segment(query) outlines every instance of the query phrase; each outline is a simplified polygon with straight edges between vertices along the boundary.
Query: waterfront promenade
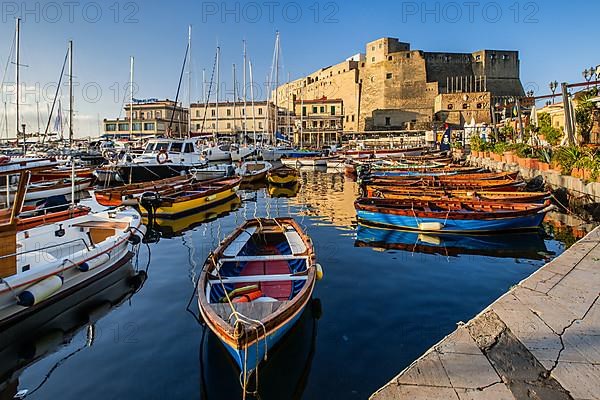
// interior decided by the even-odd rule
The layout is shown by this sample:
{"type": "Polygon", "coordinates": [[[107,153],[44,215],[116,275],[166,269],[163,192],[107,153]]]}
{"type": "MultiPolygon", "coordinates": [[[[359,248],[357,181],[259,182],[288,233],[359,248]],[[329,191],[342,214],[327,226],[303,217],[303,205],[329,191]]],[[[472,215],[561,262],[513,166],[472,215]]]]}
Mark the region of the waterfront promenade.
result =
{"type": "Polygon", "coordinates": [[[568,399],[585,400],[600,399],[600,255],[600,226],[551,262],[513,288],[474,318],[441,341],[370,397],[374,400],[403,399],[515,400],[526,399],[568,399]]]}

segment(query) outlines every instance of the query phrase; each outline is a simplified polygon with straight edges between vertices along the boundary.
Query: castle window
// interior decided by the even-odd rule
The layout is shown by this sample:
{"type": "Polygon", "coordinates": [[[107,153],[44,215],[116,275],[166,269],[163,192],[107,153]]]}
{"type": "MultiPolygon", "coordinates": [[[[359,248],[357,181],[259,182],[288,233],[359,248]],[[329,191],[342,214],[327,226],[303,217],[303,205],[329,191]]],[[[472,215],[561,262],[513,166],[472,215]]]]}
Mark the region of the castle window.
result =
{"type": "Polygon", "coordinates": [[[482,109],[483,108],[483,104],[481,103],[477,103],[477,109],[482,109]]]}
{"type": "Polygon", "coordinates": [[[388,56],[388,61],[392,61],[393,59],[393,57],[392,56],[388,56]]]}
{"type": "Polygon", "coordinates": [[[375,46],[372,46],[372,51],[375,51],[375,46]]]}
{"type": "Polygon", "coordinates": [[[390,126],[391,124],[391,118],[389,117],[385,117],[385,126],[390,126]]]}
{"type": "Polygon", "coordinates": [[[215,117],[214,116],[216,115],[216,111],[215,110],[211,110],[211,116],[215,117]]]}
{"type": "Polygon", "coordinates": [[[351,117],[351,121],[354,122],[355,121],[355,117],[353,114],[351,117]]]}
{"type": "Polygon", "coordinates": [[[407,52],[406,57],[408,60],[411,56],[411,54],[409,53],[408,54],[407,52]]]}
{"type": "Polygon", "coordinates": [[[372,57],[372,62],[375,62],[375,57],[372,57]]]}
{"type": "Polygon", "coordinates": [[[228,109],[226,111],[227,116],[231,116],[231,111],[232,110],[228,109]]]}
{"type": "Polygon", "coordinates": [[[379,48],[382,48],[382,44],[380,42],[379,44],[379,48]]]}
{"type": "Polygon", "coordinates": [[[463,103],[462,108],[464,109],[468,109],[469,107],[468,103],[463,103]]]}
{"type": "Polygon", "coordinates": [[[392,75],[393,77],[392,73],[386,73],[386,79],[392,79],[392,75]]]}
{"type": "Polygon", "coordinates": [[[447,107],[448,110],[453,110],[453,104],[449,103],[447,107]]]}
{"type": "Polygon", "coordinates": [[[361,67],[364,67],[365,65],[364,61],[362,64],[361,62],[361,67]]]}
{"type": "Polygon", "coordinates": [[[507,55],[503,55],[502,58],[504,60],[508,60],[510,57],[507,55]]]}

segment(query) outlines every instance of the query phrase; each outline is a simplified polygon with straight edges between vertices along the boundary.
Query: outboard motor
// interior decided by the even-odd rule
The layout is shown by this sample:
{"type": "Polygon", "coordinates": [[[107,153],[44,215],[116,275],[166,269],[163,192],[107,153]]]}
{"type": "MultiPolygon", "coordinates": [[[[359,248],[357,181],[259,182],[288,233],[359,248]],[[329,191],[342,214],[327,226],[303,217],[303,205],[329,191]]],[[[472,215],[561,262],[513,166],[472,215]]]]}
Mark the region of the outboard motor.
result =
{"type": "Polygon", "coordinates": [[[146,209],[148,213],[148,227],[149,229],[154,226],[155,220],[155,211],[158,206],[160,202],[160,197],[158,193],[154,192],[144,192],[140,198],[140,205],[146,209]]]}

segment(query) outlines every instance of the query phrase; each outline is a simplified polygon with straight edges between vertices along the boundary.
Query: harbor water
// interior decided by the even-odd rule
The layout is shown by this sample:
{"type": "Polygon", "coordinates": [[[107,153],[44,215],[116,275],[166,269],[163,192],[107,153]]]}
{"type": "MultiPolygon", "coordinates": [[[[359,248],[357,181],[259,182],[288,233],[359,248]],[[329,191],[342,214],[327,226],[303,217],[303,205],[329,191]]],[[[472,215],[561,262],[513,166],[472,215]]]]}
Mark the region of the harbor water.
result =
{"type": "Polygon", "coordinates": [[[78,294],[66,304],[56,304],[39,323],[23,324],[12,332],[4,332],[0,352],[0,398],[60,399],[83,398],[90,400],[113,398],[176,399],[242,399],[238,368],[218,340],[200,324],[194,289],[206,256],[228,234],[246,219],[257,217],[293,216],[312,238],[325,278],[317,284],[311,306],[279,345],[268,351],[268,359],[258,370],[258,399],[364,399],[451,331],[459,321],[467,321],[507,290],[563,251],[571,241],[552,224],[545,223],[545,233],[474,237],[422,235],[357,226],[353,204],[358,192],[357,185],[340,171],[303,170],[297,194],[288,189],[250,188],[239,192],[241,200],[233,200],[214,209],[174,221],[158,221],[155,243],[143,244],[138,257],[131,265],[78,294]]]}

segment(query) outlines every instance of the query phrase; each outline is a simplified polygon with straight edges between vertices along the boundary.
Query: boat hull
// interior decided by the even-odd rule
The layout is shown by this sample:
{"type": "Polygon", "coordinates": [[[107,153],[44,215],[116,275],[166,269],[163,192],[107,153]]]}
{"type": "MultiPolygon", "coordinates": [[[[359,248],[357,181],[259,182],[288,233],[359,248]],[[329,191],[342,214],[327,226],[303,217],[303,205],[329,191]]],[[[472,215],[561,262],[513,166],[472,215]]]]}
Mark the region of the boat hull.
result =
{"type": "MultiPolygon", "coordinates": [[[[155,218],[173,219],[181,218],[198,212],[204,210],[206,210],[234,199],[237,195],[238,186],[210,195],[192,199],[185,201],[180,201],[174,202],[170,205],[163,205],[156,208],[154,214],[155,218]]],[[[148,211],[140,204],[140,210],[143,216],[148,216],[148,211]]]]}
{"type": "Polygon", "coordinates": [[[191,169],[196,168],[201,169],[205,164],[200,165],[176,164],[158,164],[146,165],[140,164],[138,165],[132,165],[122,166],[117,168],[120,182],[129,183],[138,183],[151,181],[173,177],[181,175],[187,175],[191,169]]]}
{"type": "Polygon", "coordinates": [[[534,230],[539,228],[545,216],[545,211],[527,215],[508,217],[502,217],[491,219],[445,219],[445,213],[438,218],[418,217],[418,218],[413,215],[401,215],[379,212],[375,212],[363,210],[357,210],[357,219],[362,223],[373,226],[398,228],[408,230],[428,232],[465,233],[465,232],[476,233],[501,232],[524,230],[534,230]],[[439,229],[427,228],[439,225],[439,229]]]}

